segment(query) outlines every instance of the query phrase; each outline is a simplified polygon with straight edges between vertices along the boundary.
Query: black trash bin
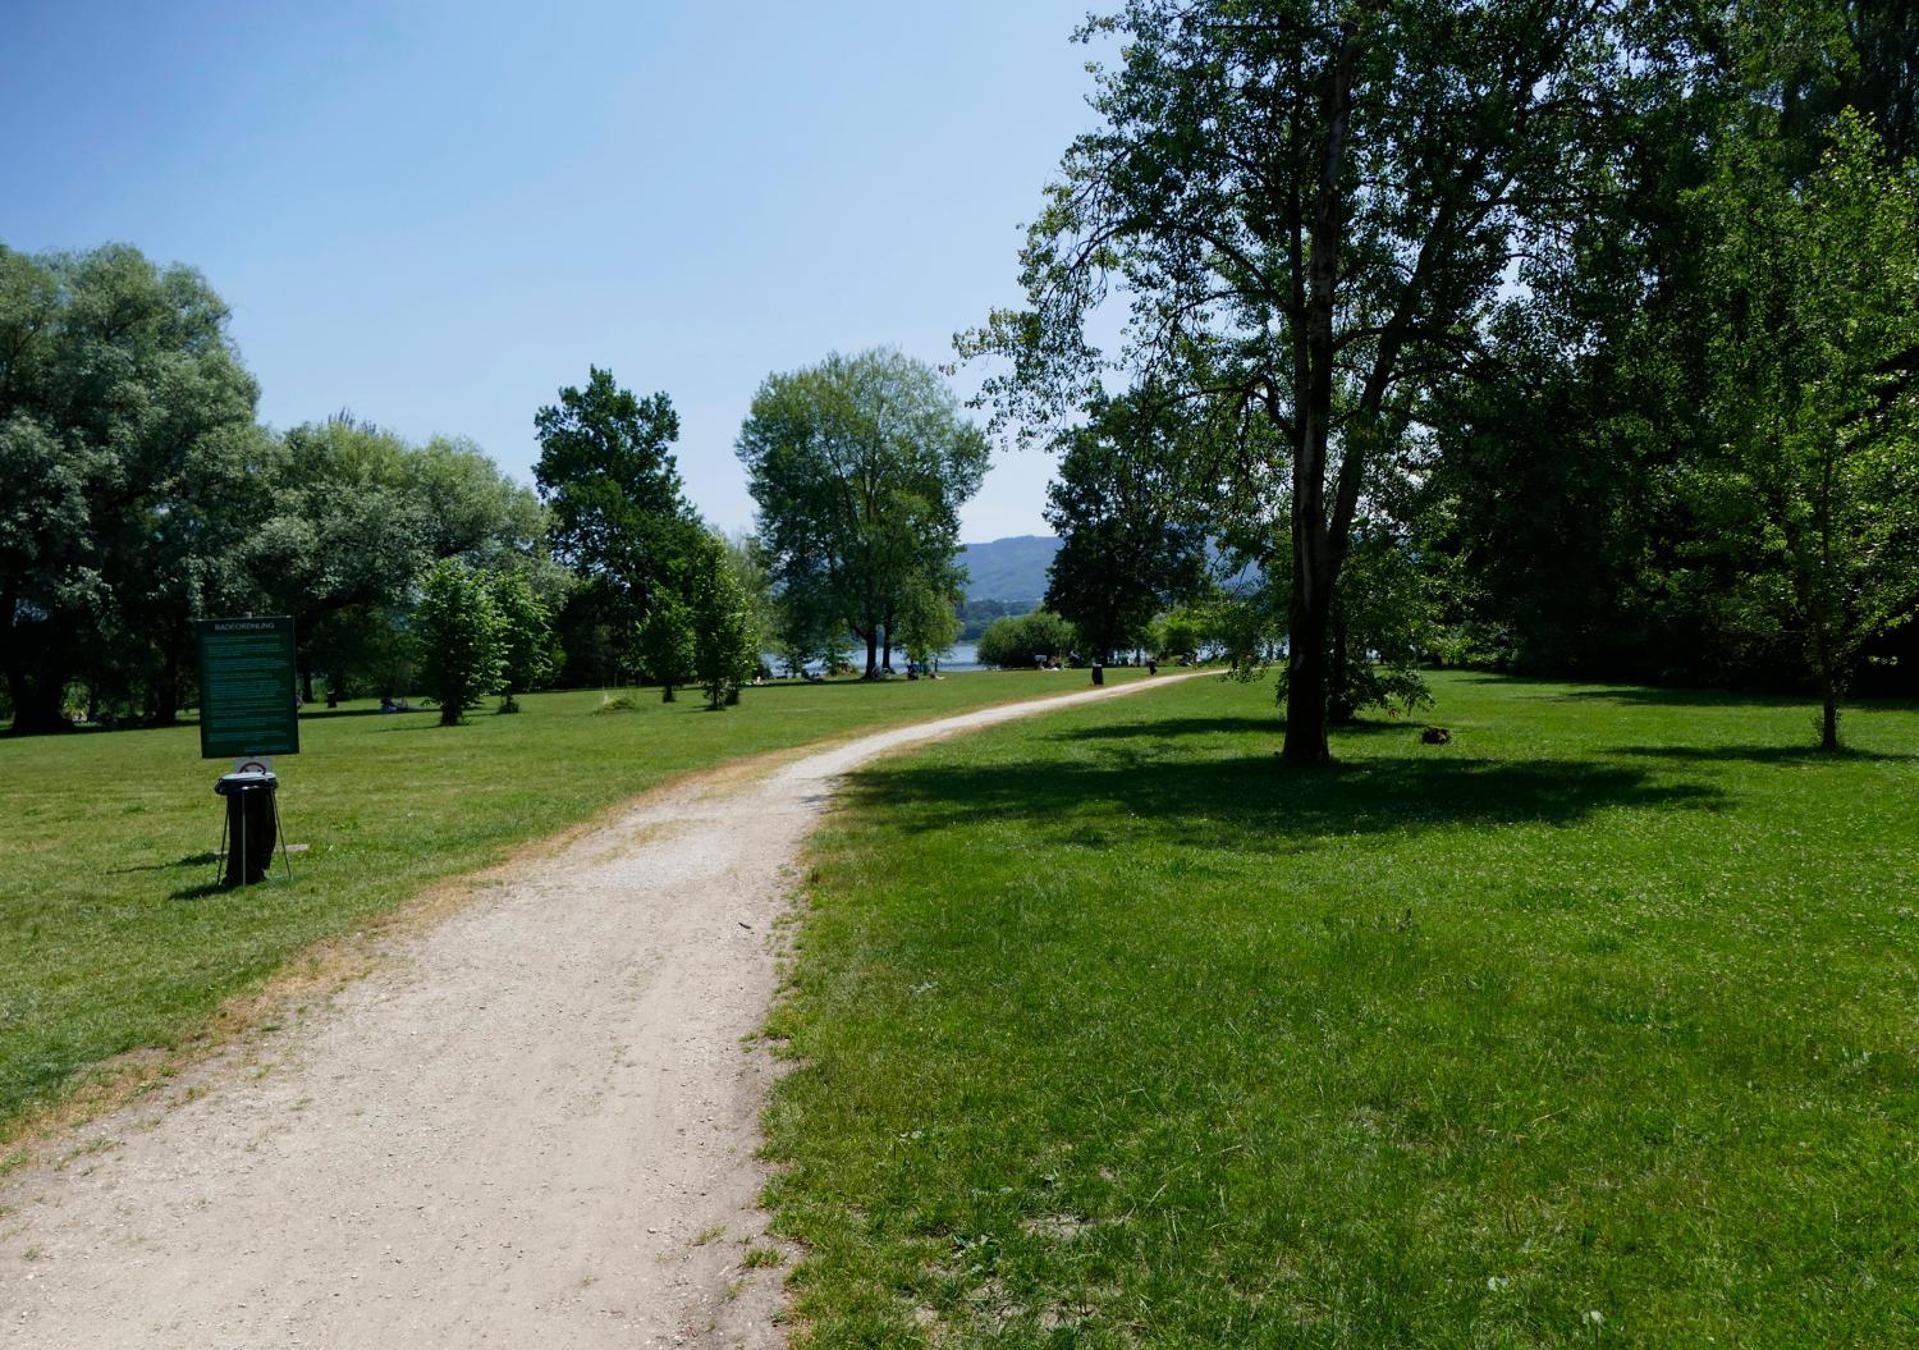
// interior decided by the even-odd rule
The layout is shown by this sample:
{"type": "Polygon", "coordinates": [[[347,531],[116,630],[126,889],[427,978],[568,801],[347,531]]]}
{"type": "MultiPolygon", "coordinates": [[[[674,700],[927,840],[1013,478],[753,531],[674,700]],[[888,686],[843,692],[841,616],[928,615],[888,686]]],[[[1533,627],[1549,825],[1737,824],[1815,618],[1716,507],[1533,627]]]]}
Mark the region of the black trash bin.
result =
{"type": "Polygon", "coordinates": [[[215,792],[226,799],[226,849],[221,882],[223,886],[250,885],[264,880],[270,870],[277,839],[277,776],[270,771],[249,770],[226,774],[215,784],[215,792]]]}
{"type": "Polygon", "coordinates": [[[1094,662],[1091,667],[1091,681],[1094,686],[1104,686],[1104,666],[1098,662],[1094,662]]]}

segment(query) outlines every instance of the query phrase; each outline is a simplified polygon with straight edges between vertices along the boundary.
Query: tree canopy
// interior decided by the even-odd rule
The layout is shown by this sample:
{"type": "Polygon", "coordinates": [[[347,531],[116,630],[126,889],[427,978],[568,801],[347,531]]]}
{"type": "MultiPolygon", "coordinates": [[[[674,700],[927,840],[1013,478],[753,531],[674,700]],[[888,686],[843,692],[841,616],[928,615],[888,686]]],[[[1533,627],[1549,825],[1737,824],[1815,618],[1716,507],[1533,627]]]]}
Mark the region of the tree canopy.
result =
{"type": "Polygon", "coordinates": [[[780,595],[790,637],[809,647],[829,642],[832,628],[848,628],[866,644],[866,675],[878,676],[888,665],[904,602],[917,585],[937,584],[958,551],[959,507],[978,490],[989,461],[985,435],[960,416],[956,399],[936,371],[895,351],[875,350],[848,357],[835,354],[814,367],[769,377],[757,393],[736,446],[758,509],[758,541],[780,595]]]}

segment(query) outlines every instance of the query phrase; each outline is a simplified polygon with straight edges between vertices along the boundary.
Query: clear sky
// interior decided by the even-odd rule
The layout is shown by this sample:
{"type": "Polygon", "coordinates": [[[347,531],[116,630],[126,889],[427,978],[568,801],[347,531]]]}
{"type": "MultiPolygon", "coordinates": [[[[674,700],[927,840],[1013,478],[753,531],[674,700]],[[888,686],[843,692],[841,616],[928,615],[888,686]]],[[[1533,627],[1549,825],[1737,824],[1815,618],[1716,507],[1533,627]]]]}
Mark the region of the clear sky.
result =
{"type": "MultiPolygon", "coordinates": [[[[595,362],[638,391],[667,390],[683,416],[680,463],[694,502],[720,527],[744,528],[752,509],[731,444],[760,379],[839,350],[889,343],[932,363],[951,361],[951,334],[1016,299],[1016,248],[1066,143],[1089,125],[1087,49],[1068,40],[1088,0],[879,0],[485,3],[77,3],[73,0],[0,0],[0,242],[29,251],[121,241],[200,269],[234,309],[233,334],[262,387],[261,417],[281,428],[344,409],[416,439],[443,431],[471,436],[508,470],[530,482],[533,412],[595,362]]],[[[1003,451],[964,521],[969,541],[1037,531],[1049,462],[1038,452],[1003,451]]]]}

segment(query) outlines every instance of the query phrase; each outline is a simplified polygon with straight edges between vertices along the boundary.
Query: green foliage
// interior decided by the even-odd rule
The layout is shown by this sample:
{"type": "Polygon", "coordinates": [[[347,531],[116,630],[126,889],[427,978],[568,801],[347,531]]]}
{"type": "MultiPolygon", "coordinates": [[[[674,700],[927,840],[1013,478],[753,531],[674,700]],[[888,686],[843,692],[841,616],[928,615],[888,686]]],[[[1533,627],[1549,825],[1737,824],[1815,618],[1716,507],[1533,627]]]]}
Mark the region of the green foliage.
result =
{"type": "Polygon", "coordinates": [[[158,268],[134,249],[114,244],[84,253],[26,256],[0,245],[0,625],[0,656],[18,731],[45,731],[64,727],[66,686],[83,671],[98,671],[162,722],[171,720],[184,696],[191,660],[189,619],[221,608],[241,583],[229,564],[238,543],[259,517],[268,447],[251,422],[257,391],[227,336],[228,308],[197,273],[183,267],[158,268]]]}
{"type": "Polygon", "coordinates": [[[1596,129],[1638,54],[1628,9],[1574,0],[1462,6],[1395,0],[1361,6],[1305,0],[1248,5],[1235,0],[1134,0],[1087,30],[1114,39],[1122,53],[1091,98],[1101,124],[1072,143],[1021,255],[1026,309],[998,312],[960,343],[963,355],[997,355],[1009,364],[983,384],[1002,421],[1030,433],[1096,401],[1114,371],[1113,349],[1131,378],[1152,377],[1199,409],[1222,456],[1209,467],[1237,506],[1294,540],[1286,758],[1301,763],[1325,759],[1331,613],[1354,522],[1380,464],[1403,449],[1421,397],[1474,362],[1478,320],[1516,254],[1559,236],[1567,201],[1606,186],[1610,168],[1596,129]],[[1111,298],[1127,307],[1123,341],[1095,347],[1087,322],[1111,298]]]}
{"type": "Polygon", "coordinates": [[[1703,191],[1718,242],[1705,269],[1716,332],[1706,351],[1713,411],[1724,445],[1691,479],[1703,511],[1752,569],[1750,591],[1765,613],[1777,613],[1782,599],[1824,696],[1823,741],[1837,747],[1836,706],[1867,640],[1919,609],[1919,305],[1919,166],[1885,167],[1879,142],[1860,118],[1843,115],[1818,170],[1802,186],[1784,175],[1768,140],[1743,137],[1724,146],[1718,173],[1703,191]]]}
{"type": "Polygon", "coordinates": [[[501,689],[507,629],[485,576],[458,559],[441,559],[427,571],[411,624],[418,643],[420,676],[427,694],[439,704],[441,726],[461,723],[467,710],[479,706],[486,696],[501,689]]]}
{"type": "Polygon", "coordinates": [[[612,607],[607,620],[617,626],[634,624],[649,608],[653,588],[671,573],[686,549],[692,513],[686,502],[671,447],[679,435],[679,418],[664,392],[641,398],[618,386],[610,371],[591,366],[586,386],[562,388],[557,404],[541,408],[534,421],[541,448],[534,476],[551,515],[549,535],[554,556],[590,584],[583,593],[612,607]]]}
{"type": "Polygon", "coordinates": [[[696,678],[694,618],[687,604],[676,591],[655,584],[639,633],[639,654],[646,677],[662,687],[662,702],[674,702],[676,688],[690,683],[696,678]]]}
{"type": "Polygon", "coordinates": [[[956,576],[949,572],[943,583],[937,578],[920,577],[910,585],[900,604],[897,621],[898,636],[909,659],[923,669],[929,669],[958,641],[961,625],[958,607],[962,593],[956,576]]]}
{"type": "Polygon", "coordinates": [[[522,571],[506,571],[494,575],[490,593],[501,624],[501,712],[518,712],[515,694],[539,689],[545,685],[559,665],[560,655],[555,646],[549,611],[522,571]]]}
{"type": "Polygon", "coordinates": [[[1236,620],[1243,628],[1253,612],[1252,608],[1223,601],[1212,603],[1192,603],[1176,606],[1157,618],[1149,627],[1146,636],[1153,657],[1164,662],[1196,663],[1218,646],[1223,646],[1238,659],[1242,651],[1258,651],[1260,660],[1270,660],[1277,652],[1272,643],[1273,628],[1263,624],[1246,635],[1244,649],[1231,645],[1231,641],[1238,631],[1230,625],[1236,620]]]}
{"type": "Polygon", "coordinates": [[[1142,641],[1150,621],[1162,608],[1197,596],[1207,584],[1203,489],[1195,473],[1209,456],[1193,444],[1195,431],[1164,390],[1150,384],[1116,400],[1100,396],[1089,411],[1087,423],[1060,438],[1064,449],[1055,481],[1049,487],[1045,519],[1063,540],[1050,565],[1046,605],[1073,623],[1088,645],[1090,655],[1103,660],[1142,641]]]}
{"type": "Polygon", "coordinates": [[[990,623],[977,643],[978,658],[982,664],[1007,669],[1032,668],[1037,662],[1064,660],[1078,650],[1081,640],[1073,626],[1058,614],[1042,609],[1024,615],[999,618],[990,623]]]}
{"type": "Polygon", "coordinates": [[[794,654],[811,655],[832,642],[835,630],[852,629],[867,645],[867,675],[876,675],[908,594],[919,584],[944,585],[958,544],[958,508],[979,489],[990,455],[984,434],[961,418],[952,392],[934,370],[895,351],[876,350],[849,357],[834,354],[816,366],[770,377],[758,390],[736,446],[758,509],[758,544],[779,595],[785,642],[794,654]]]}
{"type": "Polygon", "coordinates": [[[1336,772],[1281,770],[1265,692],[1207,678],[982,732],[869,766],[816,849],[788,997],[768,1029],[789,1048],[767,1119],[773,1227],[805,1253],[788,1287],[813,1345],[1337,1346],[1888,1345],[1909,1341],[1919,1250],[1908,1238],[1919,1189],[1909,1147],[1919,1128],[1911,878],[1919,859],[1919,709],[1876,704],[1853,716],[1854,753],[1826,757],[1803,746],[1803,713],[1792,701],[1440,674],[1431,681],[1452,745],[1423,747],[1416,726],[1369,722],[1336,733],[1336,772]]]}
{"type": "Polygon", "coordinates": [[[760,659],[750,601],[738,578],[738,562],[724,541],[708,534],[697,547],[688,563],[686,617],[691,629],[691,672],[707,694],[709,710],[719,710],[736,699],[740,686],[755,675],[760,659]]]}

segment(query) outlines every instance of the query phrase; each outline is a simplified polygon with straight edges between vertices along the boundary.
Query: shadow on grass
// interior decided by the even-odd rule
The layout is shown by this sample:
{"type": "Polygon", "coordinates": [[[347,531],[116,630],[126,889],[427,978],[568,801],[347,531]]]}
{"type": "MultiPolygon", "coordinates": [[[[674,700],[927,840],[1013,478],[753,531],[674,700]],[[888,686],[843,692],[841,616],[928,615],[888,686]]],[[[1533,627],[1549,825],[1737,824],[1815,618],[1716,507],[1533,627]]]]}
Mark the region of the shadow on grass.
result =
{"type": "MultiPolygon", "coordinates": [[[[1269,717],[1233,716],[1199,717],[1171,717],[1133,724],[1092,725],[1058,732],[1051,738],[1060,741],[1116,741],[1161,739],[1185,736],[1220,735],[1261,735],[1269,737],[1275,749],[1286,732],[1284,720],[1276,714],[1269,717]]],[[[1330,733],[1335,746],[1343,738],[1397,732],[1416,737],[1423,723],[1405,721],[1362,720],[1331,726],[1330,733]]]]}
{"type": "Polygon", "coordinates": [[[420,707],[386,710],[374,708],[348,709],[303,708],[298,715],[302,721],[313,721],[343,718],[378,717],[404,717],[426,713],[437,713],[437,709],[420,707]]]}
{"type": "Polygon", "coordinates": [[[1838,765],[1847,763],[1919,761],[1919,755],[1903,752],[1884,752],[1844,747],[1832,752],[1813,745],[1769,746],[1740,745],[1717,746],[1626,746],[1609,749],[1611,754],[1694,763],[1722,763],[1838,765]]]}
{"type": "Polygon", "coordinates": [[[1122,834],[1144,833],[1199,846],[1222,844],[1249,850],[1296,852],[1333,837],[1506,824],[1571,825],[1610,809],[1714,809],[1727,795],[1711,785],[1654,781],[1650,771],[1626,765],[1550,759],[1502,760],[1448,756],[1385,757],[1312,769],[1288,768],[1272,757],[1169,761],[1148,753],[1155,723],[1132,728],[1147,743],[1134,752],[1115,746],[1101,763],[1026,762],[969,766],[911,761],[854,775],[850,787],[859,803],[889,808],[888,822],[913,833],[936,830],[993,816],[1014,818],[1061,842],[1085,842],[1087,825],[1118,816],[1122,834]]]}
{"type": "Polygon", "coordinates": [[[171,862],[145,864],[109,869],[107,874],[112,875],[171,870],[182,867],[211,865],[219,860],[220,855],[213,852],[206,852],[186,856],[171,862]]]}

